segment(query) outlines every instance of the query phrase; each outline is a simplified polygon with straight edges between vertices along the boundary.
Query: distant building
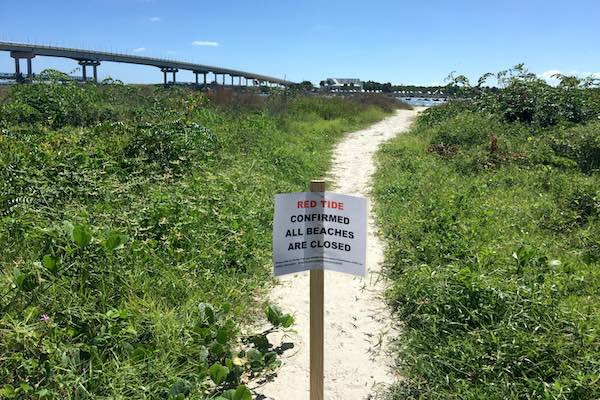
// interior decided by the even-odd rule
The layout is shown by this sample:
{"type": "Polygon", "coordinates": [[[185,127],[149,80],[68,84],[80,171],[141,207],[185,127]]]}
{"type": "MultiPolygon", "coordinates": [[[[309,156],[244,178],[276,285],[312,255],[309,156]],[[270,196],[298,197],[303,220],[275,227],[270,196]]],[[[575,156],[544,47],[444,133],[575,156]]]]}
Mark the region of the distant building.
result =
{"type": "Polygon", "coordinates": [[[359,79],[334,78],[328,78],[323,82],[325,84],[321,87],[325,90],[332,91],[363,91],[363,82],[359,79]]]}

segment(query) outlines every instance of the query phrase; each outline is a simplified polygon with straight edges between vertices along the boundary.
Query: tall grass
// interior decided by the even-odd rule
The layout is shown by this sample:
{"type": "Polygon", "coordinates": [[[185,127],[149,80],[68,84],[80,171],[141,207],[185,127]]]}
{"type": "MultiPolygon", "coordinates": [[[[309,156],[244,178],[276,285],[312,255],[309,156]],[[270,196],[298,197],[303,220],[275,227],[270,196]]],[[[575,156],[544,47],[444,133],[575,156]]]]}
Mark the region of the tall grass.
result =
{"type": "MultiPolygon", "coordinates": [[[[503,113],[480,109],[476,104],[455,103],[426,110],[410,133],[385,144],[379,154],[380,165],[375,188],[378,217],[387,241],[386,271],[394,282],[388,294],[390,303],[403,327],[397,341],[397,365],[403,378],[389,395],[395,399],[600,399],[600,184],[597,122],[574,123],[564,120],[549,127],[548,118],[536,117],[528,121],[508,121],[503,113]]],[[[546,110],[537,108],[537,115],[549,115],[546,110]]]]}
{"type": "MultiPolygon", "coordinates": [[[[4,250],[0,253],[0,398],[87,399],[162,399],[249,398],[243,383],[278,366],[278,362],[263,333],[250,330],[261,318],[265,292],[270,284],[270,231],[273,193],[304,190],[306,182],[327,170],[331,148],[344,132],[383,118],[385,111],[340,100],[307,99],[300,97],[281,99],[232,101],[188,90],[144,87],[79,85],[55,83],[13,86],[0,106],[0,242],[4,250]],[[323,110],[342,106],[342,110],[326,117],[323,110]]],[[[289,327],[290,317],[269,306],[267,316],[273,327],[289,327]]]]}

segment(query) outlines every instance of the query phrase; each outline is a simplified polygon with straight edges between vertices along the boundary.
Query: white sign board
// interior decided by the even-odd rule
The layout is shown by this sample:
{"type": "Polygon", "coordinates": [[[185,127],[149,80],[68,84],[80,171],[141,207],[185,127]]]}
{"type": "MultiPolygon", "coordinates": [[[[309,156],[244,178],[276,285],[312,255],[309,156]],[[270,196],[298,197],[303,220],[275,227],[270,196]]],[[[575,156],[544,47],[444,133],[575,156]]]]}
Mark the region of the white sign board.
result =
{"type": "Polygon", "coordinates": [[[312,269],[326,269],[361,276],[365,276],[367,225],[367,202],[365,198],[351,196],[328,192],[304,192],[300,193],[277,194],[275,198],[275,214],[273,228],[273,271],[276,276],[312,269]]]}

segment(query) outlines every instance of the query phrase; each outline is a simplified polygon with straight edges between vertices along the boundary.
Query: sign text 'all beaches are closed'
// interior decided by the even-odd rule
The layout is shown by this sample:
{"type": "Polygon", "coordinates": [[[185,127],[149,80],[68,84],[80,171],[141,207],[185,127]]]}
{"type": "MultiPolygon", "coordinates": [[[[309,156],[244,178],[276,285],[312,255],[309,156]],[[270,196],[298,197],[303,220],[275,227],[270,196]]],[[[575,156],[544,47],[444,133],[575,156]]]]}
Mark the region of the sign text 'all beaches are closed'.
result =
{"type": "Polygon", "coordinates": [[[275,196],[275,215],[273,227],[273,258],[275,275],[282,275],[312,269],[327,269],[361,276],[365,275],[366,249],[366,199],[329,192],[302,192],[296,193],[279,194],[275,196]]]}

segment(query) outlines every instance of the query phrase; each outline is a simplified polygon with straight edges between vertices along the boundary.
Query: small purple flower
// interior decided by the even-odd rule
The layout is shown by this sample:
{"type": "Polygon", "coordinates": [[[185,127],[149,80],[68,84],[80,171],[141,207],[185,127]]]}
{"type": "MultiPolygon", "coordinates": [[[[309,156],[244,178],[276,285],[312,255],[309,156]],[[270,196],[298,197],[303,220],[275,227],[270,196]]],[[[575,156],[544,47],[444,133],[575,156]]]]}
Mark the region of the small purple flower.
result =
{"type": "Polygon", "coordinates": [[[47,314],[42,314],[40,318],[40,321],[46,322],[49,321],[50,318],[49,317],[47,314]]]}

